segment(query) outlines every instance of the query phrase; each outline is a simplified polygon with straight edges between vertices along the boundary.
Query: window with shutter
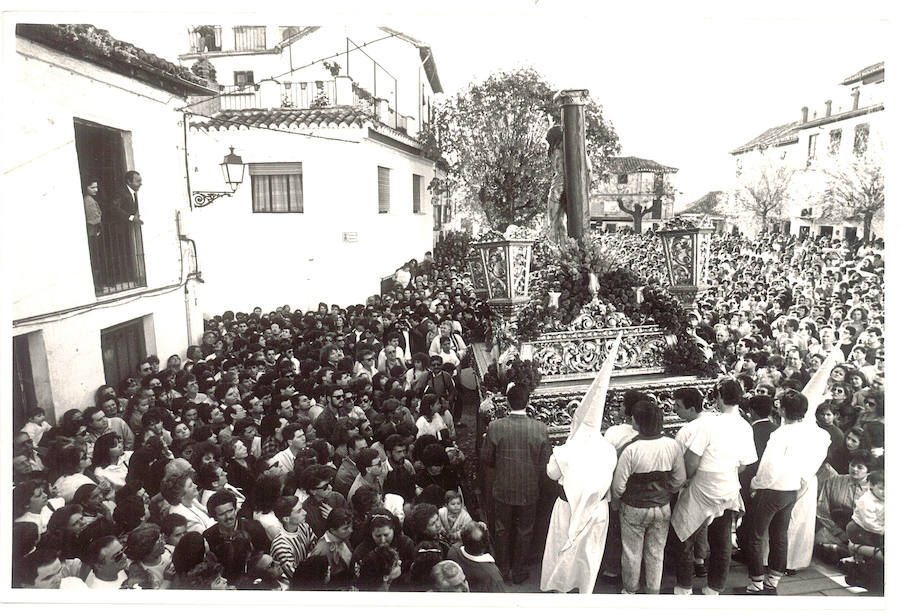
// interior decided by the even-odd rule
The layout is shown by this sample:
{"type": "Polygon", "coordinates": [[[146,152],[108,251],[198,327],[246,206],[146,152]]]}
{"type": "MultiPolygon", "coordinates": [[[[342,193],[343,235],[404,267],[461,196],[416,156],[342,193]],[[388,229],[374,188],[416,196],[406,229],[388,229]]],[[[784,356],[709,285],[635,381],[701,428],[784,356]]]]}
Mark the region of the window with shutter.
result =
{"type": "Polygon", "coordinates": [[[421,213],[421,194],[423,177],[421,175],[413,174],[413,213],[421,213]]]}
{"type": "Polygon", "coordinates": [[[303,213],[303,200],[302,163],[256,163],[250,165],[252,204],[252,213],[303,213]]]}
{"type": "Polygon", "coordinates": [[[378,213],[389,213],[390,209],[390,169],[378,166],[378,213]]]}

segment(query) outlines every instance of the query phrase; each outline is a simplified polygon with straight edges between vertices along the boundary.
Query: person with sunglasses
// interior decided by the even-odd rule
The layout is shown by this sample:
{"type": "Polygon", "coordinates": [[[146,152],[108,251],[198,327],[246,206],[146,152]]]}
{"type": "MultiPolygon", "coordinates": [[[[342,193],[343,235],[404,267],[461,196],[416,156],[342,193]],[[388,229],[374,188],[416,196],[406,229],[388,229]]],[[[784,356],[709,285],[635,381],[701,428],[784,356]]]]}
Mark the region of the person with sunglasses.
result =
{"type": "Polygon", "coordinates": [[[87,587],[91,589],[110,590],[118,590],[127,579],[126,569],[128,564],[123,546],[115,536],[107,535],[93,540],[86,548],[83,561],[90,566],[90,572],[85,580],[87,587]]]}

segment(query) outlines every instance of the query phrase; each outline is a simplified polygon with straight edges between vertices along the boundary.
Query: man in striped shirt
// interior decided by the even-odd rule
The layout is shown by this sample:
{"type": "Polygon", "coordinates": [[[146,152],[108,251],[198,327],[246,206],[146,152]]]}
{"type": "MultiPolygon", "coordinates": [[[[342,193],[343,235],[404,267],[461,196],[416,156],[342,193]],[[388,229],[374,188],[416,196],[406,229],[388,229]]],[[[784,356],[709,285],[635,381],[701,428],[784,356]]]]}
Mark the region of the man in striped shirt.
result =
{"type": "Polygon", "coordinates": [[[298,498],[292,495],[281,497],[274,508],[274,512],[281,523],[282,529],[277,536],[273,539],[270,552],[274,560],[281,565],[284,577],[283,582],[289,582],[296,568],[306,557],[315,544],[317,539],[314,532],[306,522],[307,513],[298,498]]]}

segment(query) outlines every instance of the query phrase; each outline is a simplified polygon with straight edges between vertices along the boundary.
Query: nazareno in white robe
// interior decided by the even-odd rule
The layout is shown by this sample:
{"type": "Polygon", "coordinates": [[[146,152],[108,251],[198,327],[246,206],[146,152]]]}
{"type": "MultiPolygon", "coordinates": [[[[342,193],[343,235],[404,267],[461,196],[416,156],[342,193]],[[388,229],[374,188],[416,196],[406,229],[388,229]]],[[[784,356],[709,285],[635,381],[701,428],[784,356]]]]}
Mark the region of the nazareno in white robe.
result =
{"type": "Polygon", "coordinates": [[[568,502],[558,498],[554,504],[542,564],[540,587],[542,591],[556,591],[564,593],[576,588],[583,594],[591,594],[601,565],[607,535],[609,516],[608,494],[617,461],[615,448],[598,433],[589,435],[581,435],[561,446],[556,447],[548,465],[548,475],[552,478],[561,474],[559,481],[565,490],[568,502]]]}

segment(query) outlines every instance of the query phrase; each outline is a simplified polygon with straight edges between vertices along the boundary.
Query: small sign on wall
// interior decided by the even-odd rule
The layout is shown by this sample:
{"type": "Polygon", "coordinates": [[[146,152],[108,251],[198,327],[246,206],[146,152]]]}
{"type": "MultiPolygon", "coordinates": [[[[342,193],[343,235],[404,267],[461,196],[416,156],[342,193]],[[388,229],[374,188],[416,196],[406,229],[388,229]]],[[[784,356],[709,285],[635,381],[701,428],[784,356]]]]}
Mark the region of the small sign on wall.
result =
{"type": "Polygon", "coordinates": [[[342,238],[343,242],[348,243],[354,243],[358,242],[358,232],[342,232],[342,238]]]}

